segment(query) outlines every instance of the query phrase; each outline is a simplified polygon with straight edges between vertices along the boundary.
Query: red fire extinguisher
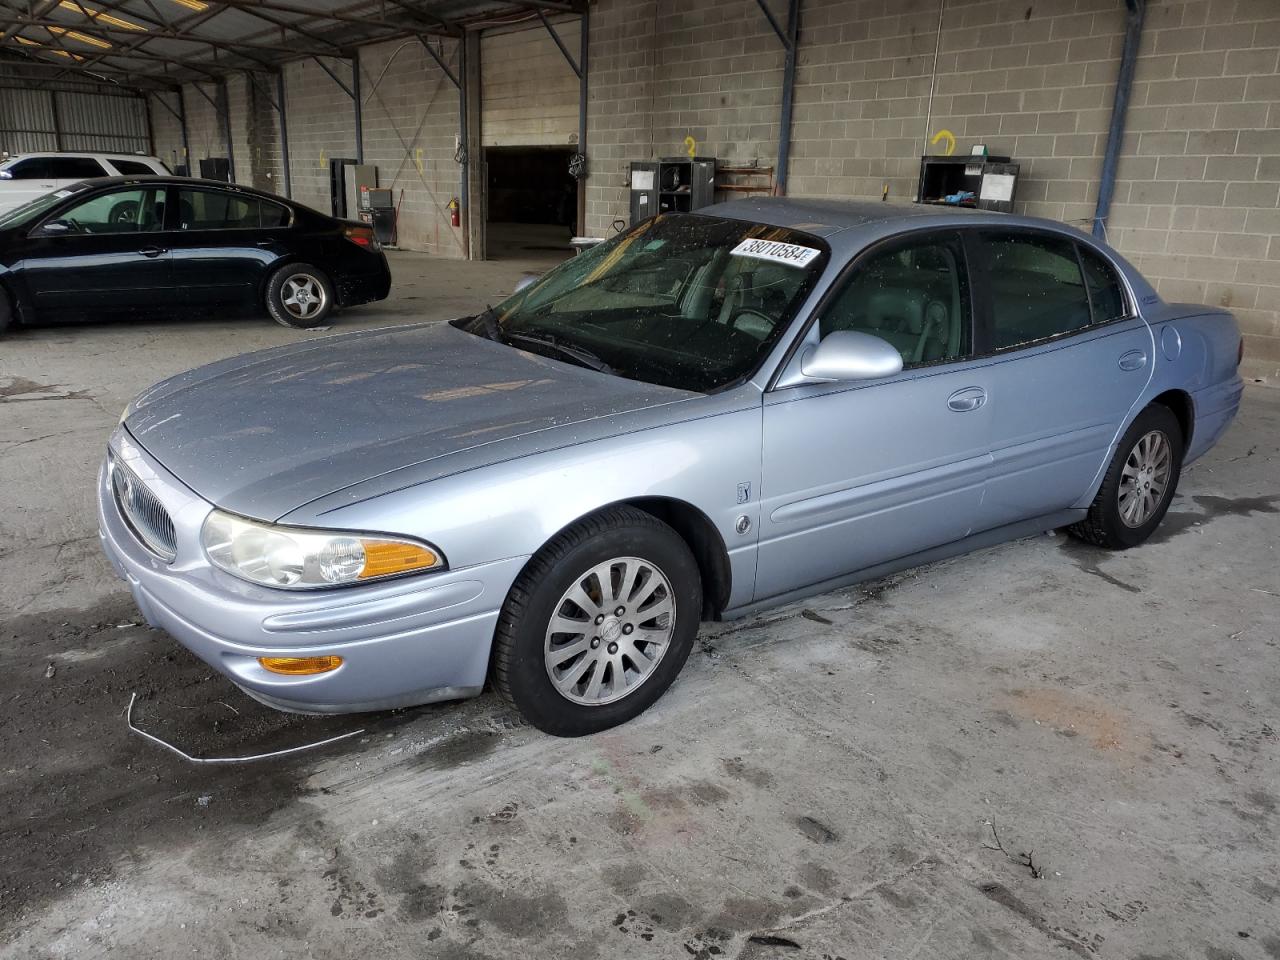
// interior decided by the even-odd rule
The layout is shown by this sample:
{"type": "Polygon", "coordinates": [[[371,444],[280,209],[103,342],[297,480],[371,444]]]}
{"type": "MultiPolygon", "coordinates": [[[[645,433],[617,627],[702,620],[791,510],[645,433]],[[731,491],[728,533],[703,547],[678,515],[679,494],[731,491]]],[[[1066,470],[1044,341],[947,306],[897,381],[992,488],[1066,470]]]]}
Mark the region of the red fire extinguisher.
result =
{"type": "Polygon", "coordinates": [[[450,213],[451,227],[460,227],[460,203],[456,197],[450,200],[448,206],[450,213]]]}

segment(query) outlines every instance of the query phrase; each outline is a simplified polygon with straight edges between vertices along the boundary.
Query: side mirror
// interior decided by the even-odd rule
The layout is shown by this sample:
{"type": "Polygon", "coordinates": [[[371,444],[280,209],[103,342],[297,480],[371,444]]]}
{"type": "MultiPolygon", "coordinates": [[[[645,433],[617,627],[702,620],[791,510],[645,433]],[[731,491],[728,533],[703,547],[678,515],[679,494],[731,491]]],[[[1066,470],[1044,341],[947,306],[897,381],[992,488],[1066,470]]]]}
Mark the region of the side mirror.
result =
{"type": "Polygon", "coordinates": [[[43,224],[37,231],[37,235],[42,236],[58,236],[74,232],[74,228],[69,222],[59,219],[53,219],[43,224]]]}
{"type": "Polygon", "coordinates": [[[802,358],[801,371],[810,380],[829,382],[867,380],[892,376],[902,371],[903,361],[900,352],[885,340],[867,333],[856,331],[834,331],[822,339],[818,346],[809,348],[802,358]]]}
{"type": "Polygon", "coordinates": [[[526,274],[517,281],[513,292],[518,293],[530,286],[540,278],[538,274],[526,274]]]}

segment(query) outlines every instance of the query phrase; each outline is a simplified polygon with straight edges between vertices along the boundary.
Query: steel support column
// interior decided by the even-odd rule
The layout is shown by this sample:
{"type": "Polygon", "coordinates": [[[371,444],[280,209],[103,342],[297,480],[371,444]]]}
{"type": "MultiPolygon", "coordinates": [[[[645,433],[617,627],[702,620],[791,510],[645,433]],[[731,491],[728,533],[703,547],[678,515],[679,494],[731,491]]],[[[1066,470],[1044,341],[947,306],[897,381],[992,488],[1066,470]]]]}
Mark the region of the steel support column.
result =
{"type": "Polygon", "coordinates": [[[578,152],[581,157],[581,174],[578,179],[578,205],[576,231],[580,236],[586,233],[586,180],[589,175],[588,154],[589,48],[589,7],[584,6],[580,20],[580,46],[578,63],[579,69],[579,123],[578,152]]]}
{"type": "Polygon", "coordinates": [[[363,124],[361,90],[361,75],[359,48],[355,48],[352,52],[351,59],[352,80],[351,89],[351,95],[353,102],[355,149],[356,158],[359,163],[364,163],[363,136],[363,124]]]}
{"type": "Polygon", "coordinates": [[[55,149],[60,152],[64,150],[64,142],[63,138],[61,120],[56,91],[50,91],[49,95],[50,99],[51,114],[54,128],[55,145],[55,149]]]}
{"type": "Polygon", "coordinates": [[[786,195],[791,138],[800,10],[800,0],[788,0],[788,16],[785,34],[768,6],[766,0],[757,0],[758,4],[785,48],[782,97],[778,146],[777,169],[774,191],[775,195],[786,195]]]}
{"type": "Polygon", "coordinates": [[[277,110],[279,122],[279,133],[284,192],[285,197],[291,199],[291,178],[285,82],[284,69],[282,66],[277,73],[277,110]]]}
{"type": "Polygon", "coordinates": [[[219,96],[222,116],[224,137],[227,149],[228,171],[228,181],[232,183],[236,182],[234,153],[230,115],[230,109],[229,88],[227,80],[223,79],[219,84],[219,96]]]}
{"type": "Polygon", "coordinates": [[[1112,111],[1100,177],[1098,196],[1092,228],[1093,236],[1106,240],[1107,221],[1114,193],[1119,161],[1126,124],[1128,106],[1139,53],[1145,14],[1145,0],[1126,0],[1126,28],[1112,111]]]}
{"type": "Polygon", "coordinates": [[[465,259],[470,259],[470,194],[469,171],[470,159],[468,147],[469,140],[468,129],[467,43],[464,36],[458,43],[458,76],[457,83],[459,99],[460,168],[459,220],[462,229],[463,253],[465,259]]]}
{"type": "Polygon", "coordinates": [[[189,134],[185,104],[185,95],[182,85],[176,88],[178,103],[178,107],[181,137],[185,164],[188,177],[192,174],[191,157],[189,139],[189,134]]]}

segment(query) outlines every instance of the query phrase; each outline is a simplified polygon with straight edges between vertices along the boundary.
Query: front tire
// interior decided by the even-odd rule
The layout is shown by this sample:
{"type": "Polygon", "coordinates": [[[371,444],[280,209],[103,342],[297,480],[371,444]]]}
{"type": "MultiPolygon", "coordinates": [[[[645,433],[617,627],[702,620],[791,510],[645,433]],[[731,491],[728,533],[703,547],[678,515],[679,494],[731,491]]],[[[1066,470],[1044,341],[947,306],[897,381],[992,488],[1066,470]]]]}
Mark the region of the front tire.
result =
{"type": "Polygon", "coordinates": [[[1089,543],[1117,550],[1128,549],[1146,541],[1162,520],[1171,502],[1179,480],[1184,450],[1184,440],[1179,422],[1168,408],[1158,404],[1149,406],[1138,415],[1120,440],[1102,483],[1085,519],[1067,528],[1071,534],[1089,543]]]}
{"type": "Polygon", "coordinates": [[[580,522],[554,537],[529,563],[509,592],[495,632],[494,675],[496,688],[534,727],[556,736],[580,736],[604,730],[633,719],[659,699],[680,672],[692,647],[700,620],[702,598],[700,574],[692,553],[673,529],[652,516],[632,507],[613,507],[580,522]]]}
{"type": "Polygon", "coordinates": [[[278,324],[293,328],[306,329],[321,325],[334,308],[334,291],[330,281],[323,271],[308,263],[293,263],[279,268],[268,281],[266,293],[266,307],[269,314],[278,324]]]}

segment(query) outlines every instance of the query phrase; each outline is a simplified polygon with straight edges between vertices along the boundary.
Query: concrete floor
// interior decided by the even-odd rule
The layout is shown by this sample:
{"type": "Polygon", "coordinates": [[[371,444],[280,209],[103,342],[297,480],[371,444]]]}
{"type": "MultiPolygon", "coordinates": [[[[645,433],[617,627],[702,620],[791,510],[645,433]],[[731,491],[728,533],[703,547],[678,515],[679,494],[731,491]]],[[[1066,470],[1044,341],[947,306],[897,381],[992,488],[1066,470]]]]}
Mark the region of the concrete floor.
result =
{"type": "MultiPolygon", "coordinates": [[[[0,657],[0,957],[622,958],[874,958],[949,957],[1280,958],[1280,392],[1251,385],[1240,420],[1221,445],[1184,475],[1178,499],[1154,543],[1118,556],[1045,534],[731,624],[706,624],[684,675],[658,705],[634,724],[583,741],[554,740],[522,726],[494,698],[359,718],[299,719],[265,711],[145,624],[98,552],[90,491],[105,439],[127,399],[153,381],[201,361],[316,335],[249,319],[26,329],[0,342],[0,657]],[[137,691],[139,724],[205,755],[253,754],[362,728],[361,735],[308,755],[234,767],[192,766],[126,731],[122,709],[137,691]]],[[[396,255],[396,300],[341,315],[334,330],[453,315],[504,294],[530,262],[447,264],[396,255]]]]}

